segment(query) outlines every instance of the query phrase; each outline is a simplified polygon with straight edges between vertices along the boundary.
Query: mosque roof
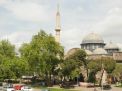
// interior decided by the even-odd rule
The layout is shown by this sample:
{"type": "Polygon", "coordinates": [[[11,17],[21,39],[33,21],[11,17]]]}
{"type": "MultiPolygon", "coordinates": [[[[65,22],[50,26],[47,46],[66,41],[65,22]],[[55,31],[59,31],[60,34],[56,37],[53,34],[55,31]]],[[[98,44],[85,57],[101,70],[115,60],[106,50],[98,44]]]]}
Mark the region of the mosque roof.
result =
{"type": "Polygon", "coordinates": [[[86,54],[88,55],[92,55],[93,53],[89,50],[85,50],[86,54]]]}
{"type": "Polygon", "coordinates": [[[78,50],[80,50],[80,48],[73,48],[69,50],[66,54],[64,58],[65,59],[76,52],[78,50]]]}
{"type": "Polygon", "coordinates": [[[96,54],[107,54],[107,51],[105,49],[101,48],[98,48],[94,50],[93,53],[96,54]]]}
{"type": "Polygon", "coordinates": [[[87,35],[83,38],[82,43],[82,44],[91,43],[104,43],[104,41],[100,35],[95,33],[91,33],[87,35]]]}
{"type": "Polygon", "coordinates": [[[119,49],[119,47],[114,43],[111,42],[109,43],[103,48],[108,49],[119,49]]]}

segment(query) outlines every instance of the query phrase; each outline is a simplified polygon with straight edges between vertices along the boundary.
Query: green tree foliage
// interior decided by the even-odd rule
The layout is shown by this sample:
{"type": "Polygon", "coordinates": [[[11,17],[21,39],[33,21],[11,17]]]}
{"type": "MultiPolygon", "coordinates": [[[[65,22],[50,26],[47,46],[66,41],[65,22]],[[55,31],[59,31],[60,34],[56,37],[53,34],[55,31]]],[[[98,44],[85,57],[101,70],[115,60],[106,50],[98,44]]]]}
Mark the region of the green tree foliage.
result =
{"type": "Polygon", "coordinates": [[[116,61],[112,58],[107,57],[103,57],[102,59],[101,57],[101,61],[103,64],[104,69],[108,72],[106,73],[113,73],[111,72],[115,69],[116,65],[116,61]]]}
{"type": "Polygon", "coordinates": [[[101,63],[97,61],[99,60],[90,60],[90,62],[88,64],[89,73],[88,78],[88,82],[93,82],[94,84],[96,80],[95,77],[96,73],[101,70],[101,63]]]}
{"type": "MultiPolygon", "coordinates": [[[[89,78],[88,78],[88,81],[91,81],[92,82],[92,80],[95,82],[95,79],[94,78],[96,73],[99,71],[103,70],[103,67],[107,71],[108,74],[111,74],[114,69],[115,69],[115,66],[116,66],[116,61],[109,57],[102,57],[98,59],[95,59],[95,60],[90,60],[90,62],[88,63],[88,69],[89,69],[89,78]],[[94,73],[92,74],[92,73],[94,73]],[[92,76],[91,76],[92,75],[92,76]]],[[[101,85],[101,79],[99,85],[101,85]]],[[[101,77],[102,78],[102,77],[101,77]]]]}
{"type": "Polygon", "coordinates": [[[103,57],[98,59],[92,60],[88,63],[88,67],[92,72],[92,70],[97,71],[101,70],[103,67],[107,72],[108,73],[112,73],[112,72],[115,68],[116,64],[116,61],[111,58],[107,57],[103,57]]]}
{"type": "Polygon", "coordinates": [[[112,73],[113,76],[118,78],[122,76],[122,64],[116,64],[116,66],[112,73]]]}
{"type": "Polygon", "coordinates": [[[68,77],[68,78],[73,76],[75,74],[77,74],[73,72],[76,71],[76,68],[79,68],[78,64],[79,66],[78,62],[72,59],[68,59],[70,60],[65,60],[65,61],[61,63],[61,72],[64,77],[68,77]]]}
{"type": "Polygon", "coordinates": [[[20,58],[16,56],[15,49],[14,45],[13,45],[7,40],[3,40],[1,41],[0,42],[0,79],[6,79],[19,78],[23,75],[21,74],[25,74],[26,70],[27,70],[28,64],[25,60],[23,60],[20,58]]]}
{"type": "Polygon", "coordinates": [[[27,44],[23,44],[21,48],[20,47],[20,51],[22,58],[24,58],[28,61],[30,70],[31,70],[31,73],[35,73],[41,76],[46,76],[44,75],[48,76],[50,75],[51,77],[51,75],[58,65],[58,64],[63,57],[63,52],[64,54],[63,48],[60,44],[56,42],[53,36],[51,35],[46,34],[44,31],[40,31],[36,36],[35,34],[32,38],[32,41],[31,42],[27,44]]]}
{"type": "Polygon", "coordinates": [[[28,70],[28,65],[27,61],[21,58],[15,58],[12,60],[11,61],[9,64],[10,65],[10,69],[14,74],[16,78],[20,78],[24,75],[27,75],[28,73],[29,68],[28,70]]]}
{"type": "Polygon", "coordinates": [[[81,49],[79,49],[77,50],[66,59],[73,59],[78,60],[84,63],[85,65],[86,61],[86,56],[87,56],[85,51],[81,49]]]}
{"type": "Polygon", "coordinates": [[[9,61],[13,59],[14,59],[15,55],[15,49],[14,45],[13,45],[7,40],[4,40],[0,41],[0,79],[10,78],[14,76],[14,74],[10,69],[10,62],[9,61]]]}
{"type": "Polygon", "coordinates": [[[0,42],[0,55],[5,56],[3,57],[8,57],[13,58],[15,55],[15,46],[11,44],[8,40],[3,40],[1,41],[0,42]]]}
{"type": "Polygon", "coordinates": [[[90,62],[88,64],[88,69],[91,71],[97,72],[97,71],[101,70],[101,65],[102,65],[100,61],[96,60],[90,60],[90,62]]]}
{"type": "Polygon", "coordinates": [[[61,64],[61,68],[60,75],[61,75],[68,78],[72,78],[77,77],[80,73],[81,69],[80,71],[80,67],[86,65],[86,54],[83,50],[79,49],[75,50],[72,54],[68,55],[65,59],[61,64]]]}
{"type": "Polygon", "coordinates": [[[121,84],[122,87],[122,64],[116,64],[116,67],[112,73],[113,76],[117,78],[117,79],[121,84]]]}
{"type": "Polygon", "coordinates": [[[90,82],[95,83],[96,81],[96,77],[95,76],[96,72],[95,71],[91,71],[89,74],[88,82],[90,82]]]}
{"type": "Polygon", "coordinates": [[[81,49],[77,50],[73,53],[73,54],[68,57],[68,59],[74,59],[74,60],[79,62],[79,66],[82,66],[80,65],[84,66],[84,69],[85,67],[87,74],[87,78],[88,76],[88,69],[87,65],[89,62],[90,61],[86,59],[87,57],[87,55],[85,51],[81,49]]]}

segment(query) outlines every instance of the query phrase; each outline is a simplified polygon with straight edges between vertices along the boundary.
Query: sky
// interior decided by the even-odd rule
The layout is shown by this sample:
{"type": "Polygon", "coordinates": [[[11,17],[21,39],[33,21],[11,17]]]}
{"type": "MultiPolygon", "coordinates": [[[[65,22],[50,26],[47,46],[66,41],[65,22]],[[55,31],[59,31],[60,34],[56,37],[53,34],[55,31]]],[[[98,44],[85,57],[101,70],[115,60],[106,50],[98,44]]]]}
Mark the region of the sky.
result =
{"type": "Polygon", "coordinates": [[[0,0],[0,39],[7,39],[18,48],[20,47],[22,43],[30,42],[31,39],[33,35],[37,34],[41,29],[50,34],[50,33],[55,36],[55,21],[56,15],[57,5],[58,1],[60,5],[61,23],[61,43],[64,47],[66,51],[72,48],[76,47],[80,47],[83,38],[88,34],[92,32],[94,32],[102,36],[105,42],[105,43],[109,43],[111,41],[117,44],[121,49],[122,47],[122,0],[58,0],[9,0],[0,0]]]}

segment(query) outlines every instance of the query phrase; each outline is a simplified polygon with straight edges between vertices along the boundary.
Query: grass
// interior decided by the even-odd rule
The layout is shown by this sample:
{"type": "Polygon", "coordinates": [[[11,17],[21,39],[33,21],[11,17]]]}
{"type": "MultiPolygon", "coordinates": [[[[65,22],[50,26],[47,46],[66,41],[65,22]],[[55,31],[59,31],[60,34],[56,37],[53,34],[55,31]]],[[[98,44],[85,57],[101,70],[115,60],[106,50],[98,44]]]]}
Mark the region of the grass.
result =
{"type": "Polygon", "coordinates": [[[117,85],[116,83],[115,87],[119,87],[122,88],[122,83],[121,82],[117,82],[117,85]]]}
{"type": "Polygon", "coordinates": [[[66,89],[54,88],[49,88],[48,87],[49,91],[75,91],[77,90],[72,90],[66,89]]]}
{"type": "Polygon", "coordinates": [[[118,86],[114,86],[116,87],[118,87],[122,88],[122,85],[118,86]]]}
{"type": "Polygon", "coordinates": [[[77,91],[79,90],[74,90],[66,89],[58,87],[54,88],[56,87],[51,88],[53,87],[33,87],[39,89],[45,89],[43,90],[48,89],[50,91],[77,91]]]}

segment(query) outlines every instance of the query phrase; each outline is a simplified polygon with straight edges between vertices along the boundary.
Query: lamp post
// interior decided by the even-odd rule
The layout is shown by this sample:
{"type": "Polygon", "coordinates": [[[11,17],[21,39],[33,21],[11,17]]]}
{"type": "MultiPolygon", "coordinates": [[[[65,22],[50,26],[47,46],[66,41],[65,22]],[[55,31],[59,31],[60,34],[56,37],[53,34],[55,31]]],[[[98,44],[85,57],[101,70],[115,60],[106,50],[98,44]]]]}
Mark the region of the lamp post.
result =
{"type": "Polygon", "coordinates": [[[101,91],[103,91],[103,80],[102,77],[103,79],[104,69],[103,62],[102,62],[104,55],[102,55],[101,60],[101,68],[102,72],[101,81],[101,91]]]}
{"type": "MultiPolygon", "coordinates": [[[[103,91],[103,79],[101,78],[102,79],[101,82],[101,91],[103,91]]],[[[104,71],[103,69],[102,78],[103,76],[104,71]]]]}

